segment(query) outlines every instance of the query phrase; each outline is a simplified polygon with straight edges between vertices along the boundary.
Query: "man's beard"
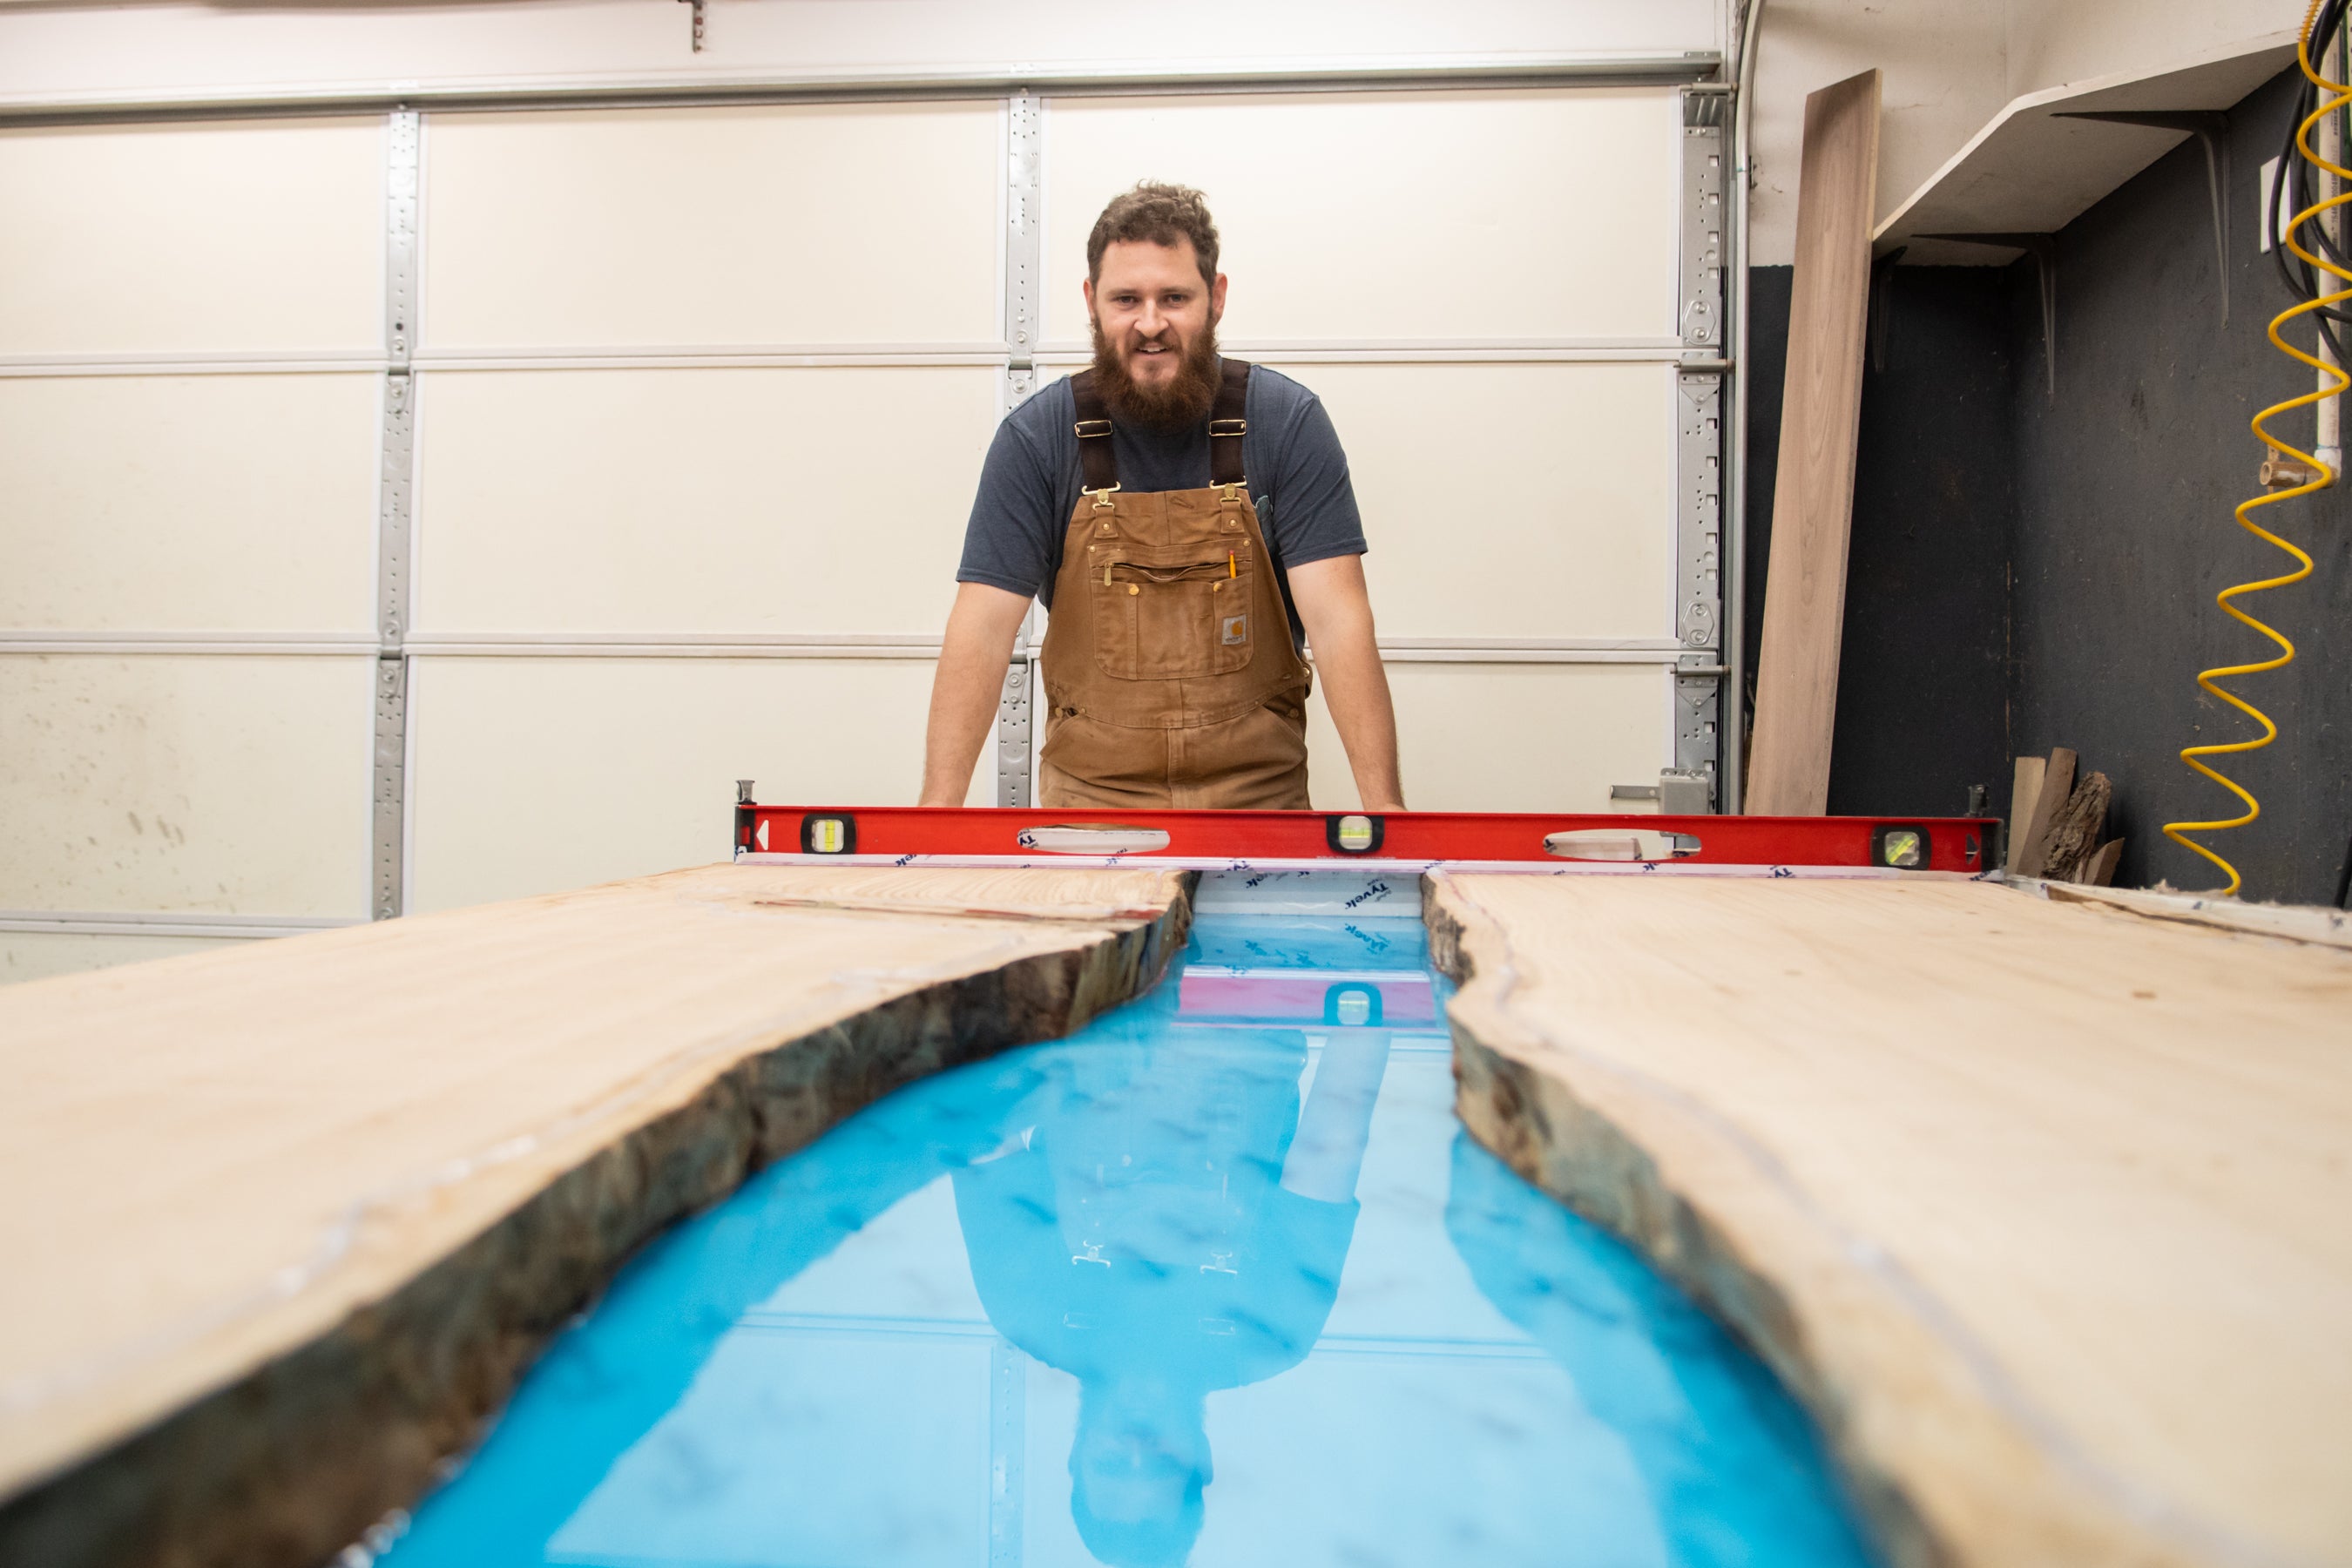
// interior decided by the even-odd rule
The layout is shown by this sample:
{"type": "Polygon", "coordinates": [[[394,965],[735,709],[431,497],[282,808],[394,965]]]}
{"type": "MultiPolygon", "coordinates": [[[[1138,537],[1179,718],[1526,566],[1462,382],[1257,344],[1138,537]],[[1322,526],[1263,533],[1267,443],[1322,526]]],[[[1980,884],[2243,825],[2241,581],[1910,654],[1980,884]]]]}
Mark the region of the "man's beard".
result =
{"type": "Polygon", "coordinates": [[[1206,419],[1215,401],[1220,374],[1214,326],[1205,325],[1185,348],[1175,375],[1164,384],[1138,383],[1108,340],[1098,321],[1090,321],[1093,340],[1095,384],[1112,416],[1124,423],[1165,434],[1179,434],[1206,419]]]}

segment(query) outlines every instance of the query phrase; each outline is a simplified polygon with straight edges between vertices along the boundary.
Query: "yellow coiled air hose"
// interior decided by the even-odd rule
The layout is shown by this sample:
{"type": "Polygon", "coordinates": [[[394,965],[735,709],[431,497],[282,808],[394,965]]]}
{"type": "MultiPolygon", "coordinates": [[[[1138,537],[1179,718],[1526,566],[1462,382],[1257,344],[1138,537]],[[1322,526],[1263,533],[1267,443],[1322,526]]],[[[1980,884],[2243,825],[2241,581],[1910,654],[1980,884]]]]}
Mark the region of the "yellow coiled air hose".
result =
{"type": "MultiPolygon", "coordinates": [[[[2315,455],[2302,452],[2273,434],[2265,426],[2272,417],[2339,395],[2352,382],[2342,371],[2286,342],[2281,329],[2293,319],[2352,300],[2352,287],[2293,305],[2270,321],[2267,337],[2280,351],[2332,379],[2335,384],[2266,408],[2252,419],[2252,433],[2276,453],[2305,464],[2315,477],[2294,488],[2269,491],[2242,502],[2235,510],[2236,521],[2249,532],[2290,555],[2299,564],[2291,574],[2232,585],[2217,594],[2216,604],[2236,620],[2272,640],[2281,651],[2270,659],[2202,670],[2196,679],[2202,689],[2255,720],[2265,731],[2258,738],[2191,746],[2179,753],[2185,764],[2228,789],[2244,804],[2244,813],[2230,819],[2168,823],[2163,834],[2217,865],[2229,879],[2221,896],[2236,895],[2242,883],[2237,869],[2219,854],[2188,837],[2189,833],[2220,831],[2251,825],[2260,816],[2260,802],[2246,789],[2205,763],[2203,757],[2260,750],[2278,735],[2277,724],[2253,705],[2218,684],[2221,678],[2263,673],[2292,663],[2296,654],[2290,638],[2237,606],[2236,598],[2298,583],[2312,574],[2313,559],[2295,544],[2259,525],[2251,515],[2254,510],[2325,489],[2336,477],[2315,455]]],[[[2297,58],[2305,77],[2321,92],[2320,105],[2303,120],[2296,132],[2295,149],[2313,164],[2341,180],[2352,180],[2352,172],[2323,158],[2311,144],[2312,129],[2352,100],[2352,86],[2329,80],[2315,68],[2311,51],[2312,22],[2321,9],[2319,0],[2313,0],[2305,20],[2297,58]]],[[[2338,193],[2297,212],[2282,237],[2302,262],[2352,285],[2352,273],[2305,248],[2298,235],[2305,224],[2352,199],[2352,188],[2339,187],[2338,193]]]]}

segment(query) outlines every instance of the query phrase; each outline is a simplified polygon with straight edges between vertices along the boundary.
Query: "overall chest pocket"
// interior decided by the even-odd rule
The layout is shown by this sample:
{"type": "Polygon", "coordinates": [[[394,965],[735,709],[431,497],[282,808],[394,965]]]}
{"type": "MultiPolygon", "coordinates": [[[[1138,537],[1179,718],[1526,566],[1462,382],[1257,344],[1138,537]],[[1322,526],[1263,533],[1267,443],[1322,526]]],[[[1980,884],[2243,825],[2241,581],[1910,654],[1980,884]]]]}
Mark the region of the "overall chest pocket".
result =
{"type": "Polygon", "coordinates": [[[1260,634],[1252,603],[1255,567],[1251,547],[1239,542],[1204,542],[1200,544],[1154,547],[1128,544],[1089,550],[1089,587],[1097,664],[1110,677],[1131,679],[1188,679],[1237,672],[1249,667],[1260,634]]]}

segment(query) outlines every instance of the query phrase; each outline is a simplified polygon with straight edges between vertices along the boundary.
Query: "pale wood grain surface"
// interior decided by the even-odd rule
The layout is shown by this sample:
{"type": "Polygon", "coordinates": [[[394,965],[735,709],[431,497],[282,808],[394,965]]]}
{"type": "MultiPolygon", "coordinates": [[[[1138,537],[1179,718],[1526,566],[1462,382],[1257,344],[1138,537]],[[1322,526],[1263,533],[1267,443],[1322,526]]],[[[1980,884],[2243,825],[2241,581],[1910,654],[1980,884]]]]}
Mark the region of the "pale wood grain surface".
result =
{"type": "MultiPolygon", "coordinates": [[[[1151,981],[1166,952],[1135,952],[1136,932],[1181,938],[1182,879],[1154,870],[948,870],[724,866],[22,985],[0,993],[0,1499],[325,1333],[362,1304],[381,1301],[618,1140],[710,1093],[724,1073],[812,1039],[841,1058],[852,1022],[972,977],[1041,973],[1050,995],[1005,1001],[1046,1029],[1071,1026],[1151,981]],[[1070,965],[1127,942],[1125,971],[1070,965]]],[[[1001,1046],[1006,1021],[911,1015],[891,1037],[900,1060],[840,1066],[835,1076],[867,1098],[974,1039],[1001,1046]]],[[[740,1175],[746,1152],[732,1148],[735,1174],[696,1175],[687,1203],[707,1201],[740,1175]]],[[[853,1104],[814,1106],[803,1139],[853,1104]]],[[[664,1147],[696,1151],[692,1127],[664,1147]]]]}
{"type": "Polygon", "coordinates": [[[1819,815],[1826,809],[1854,471],[1879,129],[1879,77],[1874,69],[1815,91],[1806,99],[1788,362],[1746,810],[1758,815],[1819,815]]]}
{"type": "Polygon", "coordinates": [[[1453,1005],[1465,1121],[1528,1176],[1637,1241],[1749,1337],[1815,1410],[1895,1560],[1971,1564],[2352,1563],[2352,952],[2239,935],[1968,882],[1439,877],[1430,893],[1440,948],[1475,973],[1453,1005]]]}

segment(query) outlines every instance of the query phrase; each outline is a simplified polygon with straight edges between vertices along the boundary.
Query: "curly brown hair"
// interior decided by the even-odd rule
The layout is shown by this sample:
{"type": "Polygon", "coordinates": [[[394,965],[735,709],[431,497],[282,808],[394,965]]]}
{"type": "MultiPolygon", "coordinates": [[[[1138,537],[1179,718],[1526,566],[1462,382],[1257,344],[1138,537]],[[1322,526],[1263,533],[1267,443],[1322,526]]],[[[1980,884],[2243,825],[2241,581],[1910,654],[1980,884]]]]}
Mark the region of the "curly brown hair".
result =
{"type": "Polygon", "coordinates": [[[1213,286],[1219,257],[1219,236],[1202,192],[1188,186],[1145,181],[1117,196],[1106,206],[1091,231],[1087,244],[1088,280],[1098,282],[1102,256],[1112,243],[1144,241],[1172,247],[1181,239],[1191,240],[1204,282],[1213,286]]]}

